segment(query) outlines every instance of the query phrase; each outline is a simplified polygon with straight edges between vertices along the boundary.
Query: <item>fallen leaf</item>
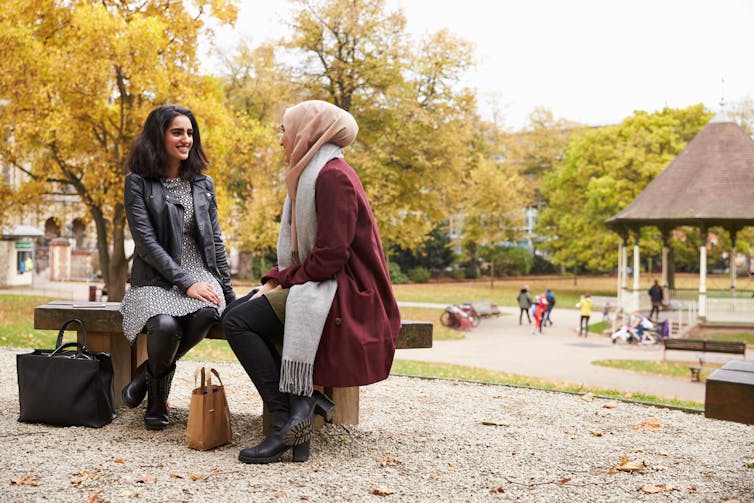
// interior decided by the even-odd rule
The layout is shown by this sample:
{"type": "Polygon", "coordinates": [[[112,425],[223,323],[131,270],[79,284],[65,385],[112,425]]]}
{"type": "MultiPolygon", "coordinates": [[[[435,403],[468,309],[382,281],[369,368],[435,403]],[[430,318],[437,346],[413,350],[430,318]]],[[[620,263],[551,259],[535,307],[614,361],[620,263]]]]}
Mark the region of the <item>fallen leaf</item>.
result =
{"type": "Polygon", "coordinates": [[[562,485],[567,483],[573,479],[566,477],[568,478],[564,478],[558,481],[559,482],[557,483],[562,485]]]}
{"type": "Polygon", "coordinates": [[[589,392],[580,397],[581,400],[585,401],[590,402],[594,400],[594,396],[593,393],[589,392]]]}
{"type": "Polygon", "coordinates": [[[184,478],[183,475],[176,473],[171,473],[170,476],[171,478],[176,479],[182,479],[184,478]]]}
{"type": "Polygon", "coordinates": [[[213,467],[211,471],[214,473],[219,473],[221,469],[220,468],[220,467],[215,466],[217,467],[213,467]]]}
{"type": "Polygon", "coordinates": [[[643,492],[650,494],[654,494],[662,492],[671,492],[676,490],[675,486],[670,485],[660,484],[643,484],[640,489],[643,492]]]}
{"type": "Polygon", "coordinates": [[[372,489],[372,494],[374,495],[383,496],[387,496],[391,495],[395,493],[395,491],[385,487],[377,487],[372,489]]]}
{"type": "Polygon", "coordinates": [[[138,483],[145,483],[143,484],[151,483],[155,483],[157,479],[153,476],[149,475],[144,475],[140,477],[138,477],[135,481],[138,483]]]}
{"type": "Polygon", "coordinates": [[[23,477],[11,479],[11,484],[18,485],[38,486],[42,484],[37,477],[33,476],[25,476],[23,477]]]}
{"type": "Polygon", "coordinates": [[[593,436],[597,437],[601,437],[603,436],[603,432],[599,430],[591,430],[590,432],[593,436]]]}
{"type": "Polygon", "coordinates": [[[618,407],[619,403],[615,401],[611,401],[604,404],[603,404],[602,408],[611,409],[618,407]]]}
{"type": "Polygon", "coordinates": [[[748,468],[754,468],[754,460],[747,460],[745,463],[748,468]]]}
{"type": "Polygon", "coordinates": [[[448,465],[450,468],[455,468],[456,466],[456,464],[455,463],[449,462],[448,465]]]}
{"type": "Polygon", "coordinates": [[[199,474],[194,473],[189,475],[189,479],[193,481],[196,481],[201,479],[205,477],[204,476],[200,474],[199,474]]]}
{"type": "Polygon", "coordinates": [[[613,466],[608,469],[607,474],[611,474],[610,475],[617,473],[618,470],[616,466],[613,466]]]}
{"type": "Polygon", "coordinates": [[[482,423],[484,425],[494,426],[498,426],[509,427],[511,423],[501,421],[485,420],[483,420],[482,423]]]}
{"type": "Polygon", "coordinates": [[[632,426],[632,429],[637,430],[647,429],[652,430],[660,430],[661,426],[657,418],[651,417],[642,422],[632,426]]]}
{"type": "Polygon", "coordinates": [[[687,492],[691,494],[693,494],[697,492],[697,491],[696,487],[692,486],[690,486],[687,488],[687,492]]]}
{"type": "Polygon", "coordinates": [[[103,490],[99,490],[92,493],[90,493],[86,501],[86,503],[109,503],[109,500],[102,499],[98,496],[102,493],[103,490]]]}
{"type": "Polygon", "coordinates": [[[505,489],[501,486],[496,488],[490,489],[490,493],[505,493],[505,489]]]}
{"type": "Polygon", "coordinates": [[[129,462],[125,459],[119,458],[115,458],[114,457],[113,462],[121,464],[129,462]]]}
{"type": "Polygon", "coordinates": [[[629,399],[633,397],[633,394],[630,392],[628,392],[624,394],[624,398],[625,398],[629,399]]]}
{"type": "Polygon", "coordinates": [[[396,458],[391,456],[385,456],[387,457],[378,458],[377,457],[376,462],[381,463],[396,463],[400,461],[396,458]]]}
{"type": "Polygon", "coordinates": [[[635,461],[628,461],[622,462],[620,466],[619,465],[617,469],[620,471],[629,472],[636,472],[642,470],[646,466],[643,460],[637,460],[635,461]]]}

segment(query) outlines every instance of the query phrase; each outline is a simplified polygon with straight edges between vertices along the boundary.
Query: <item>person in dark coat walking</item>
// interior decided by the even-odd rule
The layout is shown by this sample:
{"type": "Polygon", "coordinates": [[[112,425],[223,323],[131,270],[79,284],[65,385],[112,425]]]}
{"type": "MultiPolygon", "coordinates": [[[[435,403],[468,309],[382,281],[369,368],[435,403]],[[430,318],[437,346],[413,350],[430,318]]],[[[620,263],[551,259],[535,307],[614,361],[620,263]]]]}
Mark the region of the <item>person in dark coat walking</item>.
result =
{"type": "Polygon", "coordinates": [[[659,285],[657,280],[655,280],[652,286],[648,291],[652,307],[649,316],[651,320],[654,313],[656,321],[659,317],[659,311],[664,297],[663,290],[659,285]]]}
{"type": "Polygon", "coordinates": [[[531,317],[529,311],[533,303],[532,299],[529,292],[528,287],[523,287],[520,291],[519,295],[517,297],[517,301],[520,308],[519,319],[519,325],[523,324],[522,323],[522,317],[525,312],[529,324],[531,324],[531,317]]]}
{"type": "Polygon", "coordinates": [[[305,101],[286,110],[283,117],[281,141],[290,170],[285,178],[288,192],[283,211],[277,249],[278,265],[262,276],[262,287],[240,299],[228,308],[222,322],[229,344],[254,384],[271,414],[273,432],[258,445],[241,451],[238,458],[245,463],[268,463],[276,461],[289,449],[293,450],[293,461],[307,461],[314,412],[330,419],[335,405],[324,395],[312,389],[314,385],[329,387],[350,387],[370,384],[388,378],[400,329],[400,314],[392,290],[380,237],[373,214],[357,174],[343,159],[343,149],[354,141],[359,127],[350,113],[323,101],[305,101]],[[275,345],[282,345],[282,356],[276,351],[275,345]]]}

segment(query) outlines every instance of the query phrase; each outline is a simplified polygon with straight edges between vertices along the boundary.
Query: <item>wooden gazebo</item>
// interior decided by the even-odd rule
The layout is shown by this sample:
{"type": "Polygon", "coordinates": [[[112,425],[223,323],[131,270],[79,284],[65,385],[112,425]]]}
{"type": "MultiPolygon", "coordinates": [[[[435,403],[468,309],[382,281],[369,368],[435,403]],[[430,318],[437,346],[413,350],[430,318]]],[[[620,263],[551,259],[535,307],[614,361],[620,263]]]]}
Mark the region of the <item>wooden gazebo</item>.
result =
{"type": "Polygon", "coordinates": [[[698,301],[698,315],[702,320],[707,318],[706,263],[706,244],[709,227],[723,227],[730,235],[732,246],[730,257],[730,273],[731,289],[735,290],[736,272],[736,234],[744,227],[754,225],[754,141],[738,125],[719,114],[699,132],[679,155],[623,210],[607,220],[605,224],[623,237],[619,250],[619,302],[625,310],[639,309],[639,229],[645,226],[655,226],[660,230],[662,237],[662,286],[668,295],[668,242],[672,229],[681,226],[693,226],[701,229],[699,294],[698,301]],[[633,290],[630,296],[627,287],[627,248],[630,235],[633,235],[633,290]]]}

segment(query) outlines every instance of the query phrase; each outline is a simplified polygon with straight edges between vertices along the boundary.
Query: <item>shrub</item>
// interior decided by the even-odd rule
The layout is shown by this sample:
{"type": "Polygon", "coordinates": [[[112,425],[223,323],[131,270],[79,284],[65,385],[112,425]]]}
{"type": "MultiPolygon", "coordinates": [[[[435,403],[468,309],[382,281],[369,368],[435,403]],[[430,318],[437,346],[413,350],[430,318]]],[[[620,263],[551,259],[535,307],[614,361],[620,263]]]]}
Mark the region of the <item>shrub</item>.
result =
{"type": "Polygon", "coordinates": [[[466,279],[466,274],[464,270],[459,268],[460,269],[454,269],[450,271],[449,276],[454,279],[457,280],[461,280],[466,279]]]}
{"type": "Polygon", "coordinates": [[[425,283],[429,280],[430,276],[430,272],[426,269],[422,267],[417,267],[408,271],[408,276],[410,280],[416,283],[425,283]]]}
{"type": "Polygon", "coordinates": [[[396,263],[391,261],[388,265],[388,271],[390,279],[393,284],[403,284],[408,283],[409,279],[401,270],[400,266],[396,263]]]}

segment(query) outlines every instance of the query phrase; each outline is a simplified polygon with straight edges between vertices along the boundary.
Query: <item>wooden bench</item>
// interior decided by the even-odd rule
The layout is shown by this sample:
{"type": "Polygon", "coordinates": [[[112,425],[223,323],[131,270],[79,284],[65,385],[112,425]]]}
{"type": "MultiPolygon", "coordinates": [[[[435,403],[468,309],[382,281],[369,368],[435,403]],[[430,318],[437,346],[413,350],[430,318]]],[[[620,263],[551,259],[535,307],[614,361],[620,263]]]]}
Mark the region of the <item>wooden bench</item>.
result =
{"type": "MultiPolygon", "coordinates": [[[[120,390],[130,381],[134,371],[138,365],[147,359],[146,342],[146,334],[140,334],[132,347],[128,342],[122,331],[122,316],[119,310],[120,302],[85,302],[55,301],[45,305],[37,306],[34,311],[34,329],[59,330],[65,321],[76,318],[82,320],[87,327],[88,341],[88,348],[94,351],[107,352],[111,354],[114,371],[114,400],[117,407],[121,405],[120,390]]],[[[359,387],[327,388],[322,390],[334,400],[337,412],[332,422],[336,424],[359,424],[359,387]]],[[[429,322],[411,321],[403,320],[397,342],[396,349],[423,348],[431,348],[433,324],[429,322]]],[[[226,339],[218,323],[211,329],[208,339],[226,339]]],[[[82,334],[78,333],[79,342],[82,334]]]]}
{"type": "Polygon", "coordinates": [[[703,357],[704,353],[716,353],[739,354],[745,357],[746,349],[746,343],[737,341],[724,341],[697,339],[673,338],[664,338],[663,360],[665,360],[665,353],[667,350],[690,351],[701,353],[698,366],[689,366],[692,382],[699,382],[700,379],[699,374],[703,365],[703,357]]]}
{"type": "Polygon", "coordinates": [[[754,362],[734,360],[728,362],[721,368],[714,371],[707,379],[705,387],[705,417],[739,422],[747,424],[754,424],[754,362]]]}
{"type": "Polygon", "coordinates": [[[475,302],[470,302],[471,306],[476,312],[480,317],[487,317],[498,316],[502,313],[497,305],[487,301],[479,301],[475,302]]]}

